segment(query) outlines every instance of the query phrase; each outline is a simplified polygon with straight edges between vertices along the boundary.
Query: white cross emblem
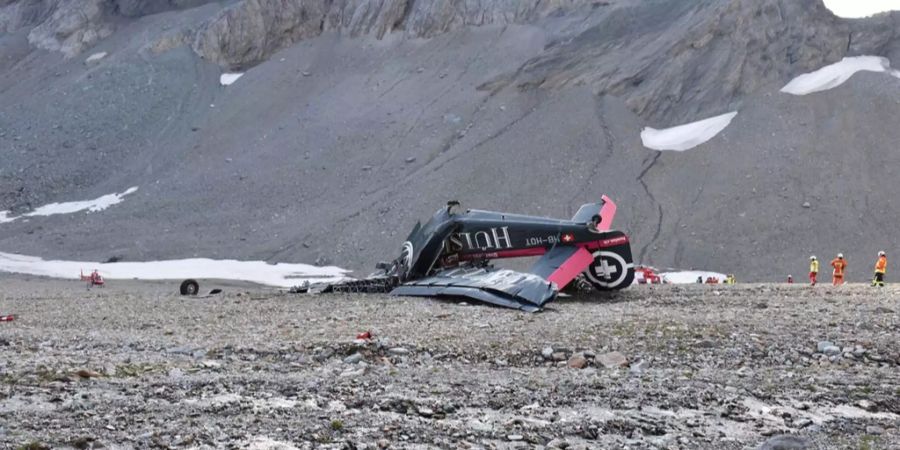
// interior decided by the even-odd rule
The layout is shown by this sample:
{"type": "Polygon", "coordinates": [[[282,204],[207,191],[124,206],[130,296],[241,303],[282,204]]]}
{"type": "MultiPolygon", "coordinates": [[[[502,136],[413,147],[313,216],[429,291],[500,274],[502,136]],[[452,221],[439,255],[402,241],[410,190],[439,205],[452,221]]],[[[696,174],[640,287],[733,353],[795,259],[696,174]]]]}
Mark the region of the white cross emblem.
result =
{"type": "Polygon", "coordinates": [[[633,263],[627,263],[622,256],[614,252],[600,250],[593,253],[595,259],[589,270],[584,272],[590,282],[603,289],[614,289],[619,287],[626,279],[630,271],[633,267],[633,263]],[[622,271],[618,270],[621,265],[622,271]]]}
{"type": "Polygon", "coordinates": [[[600,276],[608,281],[612,279],[614,274],[618,272],[618,270],[615,265],[611,266],[607,263],[609,262],[605,259],[601,259],[600,265],[602,272],[600,276]]]}

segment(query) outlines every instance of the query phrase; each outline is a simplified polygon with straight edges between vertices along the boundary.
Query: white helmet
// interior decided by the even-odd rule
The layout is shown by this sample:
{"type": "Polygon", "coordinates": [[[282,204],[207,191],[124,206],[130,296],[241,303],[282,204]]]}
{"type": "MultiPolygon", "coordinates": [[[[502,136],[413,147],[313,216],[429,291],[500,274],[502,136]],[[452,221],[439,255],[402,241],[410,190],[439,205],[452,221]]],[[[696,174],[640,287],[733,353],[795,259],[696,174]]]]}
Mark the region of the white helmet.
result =
{"type": "Polygon", "coordinates": [[[810,256],[810,260],[816,260],[816,256],[812,255],[814,256],[810,256]]]}
{"type": "Polygon", "coordinates": [[[885,256],[885,252],[883,251],[879,251],[878,255],[881,256],[885,256]]]}
{"type": "Polygon", "coordinates": [[[840,259],[844,259],[842,258],[844,257],[842,253],[838,253],[837,257],[840,259]]]}

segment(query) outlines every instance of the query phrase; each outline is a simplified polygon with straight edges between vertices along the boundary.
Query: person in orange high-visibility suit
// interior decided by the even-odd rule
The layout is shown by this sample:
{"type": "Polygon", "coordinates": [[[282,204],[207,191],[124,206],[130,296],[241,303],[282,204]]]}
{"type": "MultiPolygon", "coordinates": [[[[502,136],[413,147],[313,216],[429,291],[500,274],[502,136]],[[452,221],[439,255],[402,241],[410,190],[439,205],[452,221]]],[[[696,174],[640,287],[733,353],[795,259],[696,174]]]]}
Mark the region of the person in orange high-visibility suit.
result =
{"type": "Polygon", "coordinates": [[[844,277],[847,264],[846,260],[844,259],[843,254],[839,253],[835,259],[831,261],[831,265],[833,268],[833,285],[835,286],[844,284],[844,277]]]}
{"type": "Polygon", "coordinates": [[[875,266],[875,274],[872,285],[875,286],[884,287],[884,276],[886,272],[887,262],[886,255],[884,251],[880,251],[878,259],[875,266]]]}

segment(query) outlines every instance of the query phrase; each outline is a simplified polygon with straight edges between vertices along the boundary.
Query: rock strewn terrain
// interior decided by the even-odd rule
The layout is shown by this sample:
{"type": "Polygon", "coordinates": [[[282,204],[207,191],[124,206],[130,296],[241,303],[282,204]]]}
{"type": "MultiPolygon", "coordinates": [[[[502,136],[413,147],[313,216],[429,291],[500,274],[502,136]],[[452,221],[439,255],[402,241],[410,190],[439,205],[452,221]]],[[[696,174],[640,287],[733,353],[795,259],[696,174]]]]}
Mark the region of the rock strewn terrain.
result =
{"type": "Polygon", "coordinates": [[[763,285],[635,288],[611,298],[580,297],[558,301],[544,313],[530,314],[460,303],[375,296],[294,296],[230,287],[224,296],[202,299],[173,296],[174,285],[123,282],[87,292],[79,282],[3,279],[0,313],[18,313],[17,321],[0,323],[0,444],[10,446],[34,443],[85,448],[102,445],[119,448],[255,446],[259,448],[402,448],[616,448],[752,449],[768,440],[800,442],[795,448],[896,448],[900,407],[898,291],[855,285],[841,288],[763,285]],[[354,341],[363,330],[374,333],[370,341],[354,341]]]}

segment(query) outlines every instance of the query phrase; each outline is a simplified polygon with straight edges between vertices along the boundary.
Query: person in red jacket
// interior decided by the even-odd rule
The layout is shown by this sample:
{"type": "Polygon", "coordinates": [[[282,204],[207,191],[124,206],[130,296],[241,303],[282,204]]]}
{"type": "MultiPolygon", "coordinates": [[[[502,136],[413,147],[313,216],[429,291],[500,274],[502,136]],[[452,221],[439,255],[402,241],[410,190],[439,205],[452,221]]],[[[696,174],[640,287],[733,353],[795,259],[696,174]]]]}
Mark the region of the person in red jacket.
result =
{"type": "Polygon", "coordinates": [[[809,273],[810,285],[815,286],[817,282],[817,275],[819,271],[819,262],[814,255],[810,257],[810,269],[809,273]]]}
{"type": "Polygon", "coordinates": [[[840,252],[835,259],[831,261],[831,265],[833,268],[833,285],[836,286],[844,284],[844,277],[847,265],[847,263],[843,256],[840,252]]]}

